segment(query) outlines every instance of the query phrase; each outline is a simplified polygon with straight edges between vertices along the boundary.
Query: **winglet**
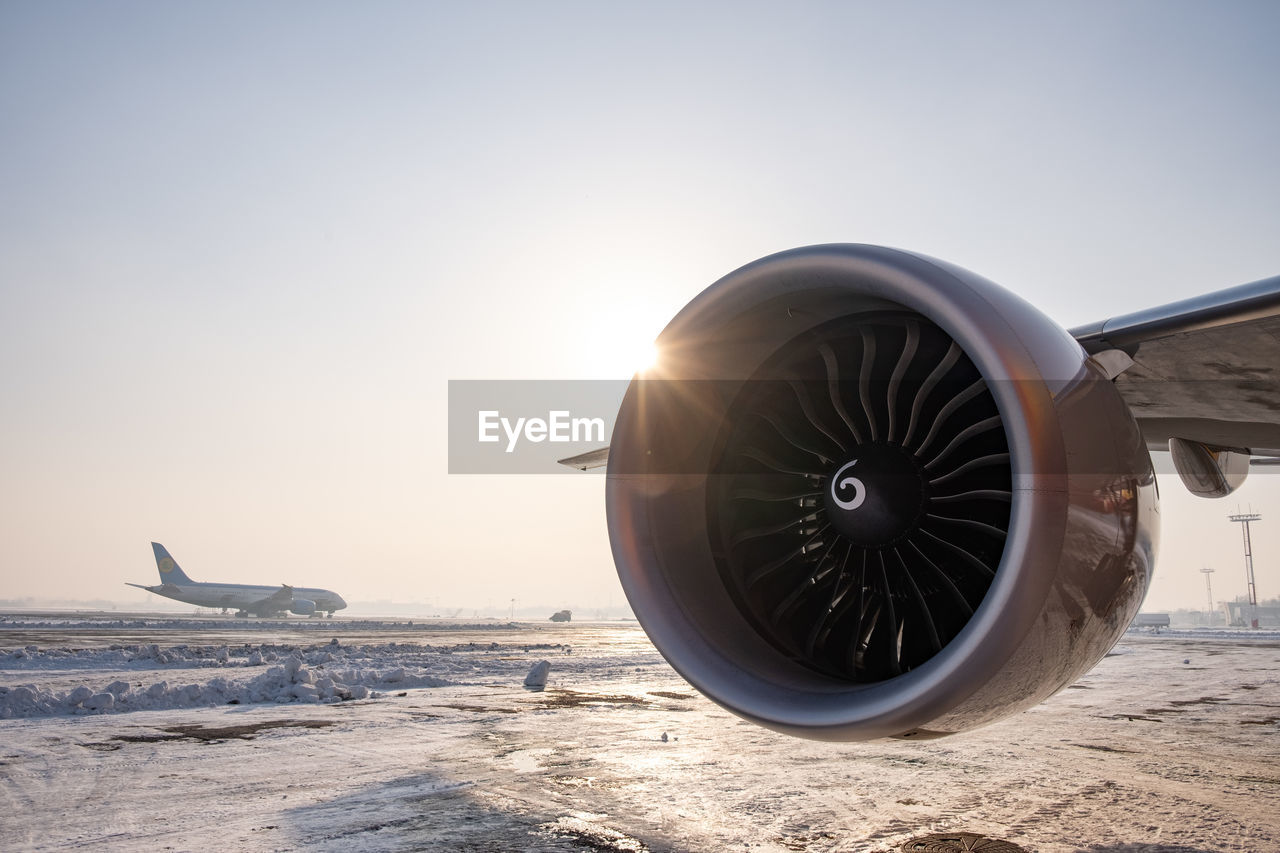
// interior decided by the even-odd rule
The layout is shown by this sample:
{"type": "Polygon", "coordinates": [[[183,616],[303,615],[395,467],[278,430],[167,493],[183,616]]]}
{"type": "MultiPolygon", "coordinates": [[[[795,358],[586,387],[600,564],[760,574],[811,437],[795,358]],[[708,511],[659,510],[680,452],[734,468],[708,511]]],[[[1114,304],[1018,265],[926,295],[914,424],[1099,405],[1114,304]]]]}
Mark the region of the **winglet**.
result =
{"type": "Polygon", "coordinates": [[[608,446],[596,450],[559,460],[557,463],[583,471],[606,466],[608,461],[609,451],[608,446]]]}

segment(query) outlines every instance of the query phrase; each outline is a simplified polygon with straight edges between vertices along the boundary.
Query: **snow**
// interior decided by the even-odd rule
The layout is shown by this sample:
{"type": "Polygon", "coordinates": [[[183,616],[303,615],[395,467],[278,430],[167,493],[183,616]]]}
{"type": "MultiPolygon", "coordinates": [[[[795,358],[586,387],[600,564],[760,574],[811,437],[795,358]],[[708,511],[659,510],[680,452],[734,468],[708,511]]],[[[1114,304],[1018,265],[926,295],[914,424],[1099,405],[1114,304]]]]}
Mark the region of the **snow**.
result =
{"type": "Polygon", "coordinates": [[[1034,709],[982,730],[936,741],[835,744],[797,740],[758,728],[719,709],[678,678],[636,627],[585,624],[521,628],[368,626],[289,638],[177,624],[122,643],[119,629],[100,623],[30,632],[0,628],[0,682],[17,713],[0,723],[0,836],[7,851],[100,847],[121,851],[218,847],[240,850],[605,850],[898,851],[908,839],[935,833],[979,832],[1042,853],[1151,853],[1280,850],[1280,778],[1275,769],[1280,721],[1280,638],[1272,631],[1207,636],[1134,633],[1081,681],[1034,709]],[[551,664],[545,691],[524,690],[523,677],[541,660],[551,664]],[[89,711],[85,702],[108,696],[113,708],[89,711]]]}
{"type": "Polygon", "coordinates": [[[534,689],[542,689],[546,686],[551,666],[550,662],[545,660],[540,660],[531,667],[524,680],[524,687],[534,689]]]}
{"type": "Polygon", "coordinates": [[[241,632],[272,633],[284,630],[296,633],[318,633],[386,630],[390,625],[401,631],[424,633],[438,632],[452,634],[468,631],[481,631],[492,633],[523,630],[521,624],[486,621],[469,623],[452,620],[411,621],[343,618],[331,619],[232,618],[228,617],[202,618],[137,615],[114,618],[92,615],[67,614],[63,615],[7,613],[0,616],[0,631],[11,629],[85,629],[100,631],[105,629],[162,631],[222,631],[231,625],[241,632]]]}
{"type": "MultiPolygon", "coordinates": [[[[499,681],[515,672],[523,672],[525,657],[512,659],[513,648],[526,657],[530,651],[570,653],[567,644],[524,643],[512,648],[495,642],[434,645],[410,642],[341,643],[336,636],[325,643],[200,644],[116,643],[87,648],[30,645],[0,650],[0,719],[269,703],[330,703],[377,698],[383,689],[418,689],[499,681]]],[[[8,631],[56,630],[61,631],[136,629],[139,620],[20,620],[0,619],[0,643],[8,631]]],[[[326,624],[326,630],[366,635],[388,630],[402,637],[406,624],[364,621],[326,624]]],[[[184,635],[206,629],[207,620],[146,620],[151,633],[180,632],[184,635]]],[[[440,632],[439,625],[413,628],[415,633],[440,632]]],[[[257,622],[248,623],[250,632],[266,630],[257,622]]],[[[468,634],[476,628],[463,625],[457,631],[468,634]]]]}
{"type": "Polygon", "coordinates": [[[61,688],[34,683],[0,686],[0,719],[99,712],[121,712],[235,704],[298,702],[334,702],[377,697],[376,687],[421,688],[467,683],[454,677],[476,674],[475,666],[459,665],[450,659],[456,652],[404,645],[395,647],[361,645],[345,648],[339,653],[298,648],[241,650],[234,662],[227,647],[192,647],[183,645],[157,652],[154,647],[98,650],[46,649],[17,656],[0,654],[0,664],[54,678],[89,669],[114,666],[180,666],[184,670],[220,667],[225,674],[171,687],[167,680],[116,679],[107,684],[84,682],[61,688]],[[260,671],[263,660],[283,660],[282,664],[260,671]],[[417,666],[391,665],[408,658],[415,660],[417,666]]]}
{"type": "MultiPolygon", "coordinates": [[[[84,709],[90,711],[106,711],[111,710],[115,707],[116,699],[114,695],[110,692],[101,692],[103,693],[92,694],[83,704],[84,709]]],[[[41,706],[48,706],[52,702],[48,699],[42,696],[41,706]]]]}

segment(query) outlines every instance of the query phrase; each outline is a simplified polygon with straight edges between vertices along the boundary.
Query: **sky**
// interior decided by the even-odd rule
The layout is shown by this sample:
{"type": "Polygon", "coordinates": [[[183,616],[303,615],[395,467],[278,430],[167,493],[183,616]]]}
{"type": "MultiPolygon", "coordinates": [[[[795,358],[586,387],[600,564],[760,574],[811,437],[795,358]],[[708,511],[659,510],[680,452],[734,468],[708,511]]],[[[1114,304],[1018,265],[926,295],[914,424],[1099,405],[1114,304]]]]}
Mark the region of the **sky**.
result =
{"type": "MultiPolygon", "coordinates": [[[[945,258],[1013,289],[1067,327],[1280,273],[1280,51],[1280,6],[1272,2],[888,3],[29,3],[8,1],[0,12],[0,599],[146,599],[123,582],[155,582],[150,540],[163,542],[193,578],[333,587],[351,601],[427,601],[467,608],[620,604],[604,523],[603,476],[449,475],[446,427],[449,379],[620,379],[679,307],[728,271],[774,251],[820,242],[875,242],[945,258]]],[[[1162,478],[1163,552],[1147,609],[1202,606],[1204,566],[1213,566],[1217,599],[1245,592],[1240,530],[1225,518],[1239,504],[1264,514],[1253,536],[1260,596],[1280,594],[1280,476],[1255,474],[1234,497],[1210,503],[1162,478]]]]}

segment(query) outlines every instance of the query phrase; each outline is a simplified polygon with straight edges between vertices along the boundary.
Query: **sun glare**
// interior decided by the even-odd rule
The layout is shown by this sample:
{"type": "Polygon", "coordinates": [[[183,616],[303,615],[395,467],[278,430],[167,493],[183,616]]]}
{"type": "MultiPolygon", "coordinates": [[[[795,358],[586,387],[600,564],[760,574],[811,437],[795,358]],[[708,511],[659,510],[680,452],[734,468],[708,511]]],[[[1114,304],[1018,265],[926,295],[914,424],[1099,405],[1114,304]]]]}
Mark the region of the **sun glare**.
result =
{"type": "Polygon", "coordinates": [[[659,362],[659,349],[653,341],[653,324],[645,328],[639,323],[627,324],[628,328],[620,328],[621,324],[602,323],[580,333],[589,356],[578,368],[581,377],[622,380],[629,380],[634,376],[652,370],[659,362]]]}
{"type": "Polygon", "coordinates": [[[659,360],[660,351],[654,342],[649,342],[637,347],[634,357],[634,373],[643,373],[655,367],[659,360]]]}

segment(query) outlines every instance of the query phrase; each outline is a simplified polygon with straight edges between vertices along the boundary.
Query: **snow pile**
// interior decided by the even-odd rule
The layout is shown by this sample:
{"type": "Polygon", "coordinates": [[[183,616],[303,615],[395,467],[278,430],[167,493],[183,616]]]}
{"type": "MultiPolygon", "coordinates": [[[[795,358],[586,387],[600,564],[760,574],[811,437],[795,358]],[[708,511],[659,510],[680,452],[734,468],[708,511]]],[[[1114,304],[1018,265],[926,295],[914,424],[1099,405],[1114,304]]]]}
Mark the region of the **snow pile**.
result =
{"type": "Polygon", "coordinates": [[[523,637],[511,642],[457,642],[446,644],[389,641],[343,643],[335,636],[316,644],[195,642],[115,644],[88,648],[75,647],[76,629],[70,629],[60,645],[0,648],[0,719],[276,702],[337,702],[374,697],[376,693],[451,686],[510,685],[531,676],[538,682],[536,661],[549,669],[551,660],[569,677],[598,681],[618,677],[634,678],[644,668],[654,666],[652,647],[640,642],[605,656],[577,654],[567,644],[539,642],[523,637]]]}
{"type": "Polygon", "coordinates": [[[540,690],[545,688],[551,666],[550,661],[542,660],[536,663],[532,666],[524,680],[524,686],[527,688],[540,690]]]}
{"type": "Polygon", "coordinates": [[[326,644],[301,647],[289,644],[229,645],[181,644],[163,647],[157,644],[113,645],[103,648],[43,648],[33,645],[12,650],[0,648],[0,671],[37,671],[117,668],[131,670],[256,667],[277,662],[291,655],[300,655],[308,666],[357,663],[382,668],[400,666],[426,669],[442,677],[454,678],[506,669],[523,673],[528,666],[527,655],[536,652],[570,654],[572,649],[562,644],[527,644],[512,645],[465,643],[446,646],[398,642],[344,645],[335,638],[326,644]]]}
{"type": "Polygon", "coordinates": [[[517,631],[526,628],[518,622],[480,621],[455,621],[444,619],[429,619],[425,621],[341,618],[332,620],[323,618],[238,618],[227,616],[216,618],[152,618],[104,619],[100,617],[30,617],[9,613],[0,618],[0,629],[74,629],[79,628],[137,630],[184,630],[191,631],[235,629],[239,631],[275,632],[280,630],[329,632],[340,631],[364,632],[382,630],[447,633],[461,631],[517,631]]]}
{"type": "Polygon", "coordinates": [[[210,667],[257,665],[276,660],[278,654],[267,646],[253,647],[246,645],[232,649],[228,645],[208,646],[182,644],[166,647],[153,643],[132,645],[115,644],[109,647],[84,649],[46,648],[31,645],[11,651],[0,648],[0,667],[20,669],[77,668],[100,668],[104,666],[129,666],[135,669],[159,666],[210,667]]]}
{"type": "Polygon", "coordinates": [[[300,652],[246,681],[217,676],[201,684],[172,685],[162,680],[145,687],[117,679],[101,689],[83,683],[63,692],[44,688],[36,684],[26,684],[13,687],[0,686],[0,719],[113,711],[113,712],[240,704],[305,702],[318,703],[378,698],[381,694],[374,688],[392,686],[398,689],[451,686],[452,682],[422,673],[410,672],[403,667],[386,670],[353,668],[332,670],[308,667],[300,652]]]}

